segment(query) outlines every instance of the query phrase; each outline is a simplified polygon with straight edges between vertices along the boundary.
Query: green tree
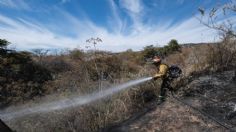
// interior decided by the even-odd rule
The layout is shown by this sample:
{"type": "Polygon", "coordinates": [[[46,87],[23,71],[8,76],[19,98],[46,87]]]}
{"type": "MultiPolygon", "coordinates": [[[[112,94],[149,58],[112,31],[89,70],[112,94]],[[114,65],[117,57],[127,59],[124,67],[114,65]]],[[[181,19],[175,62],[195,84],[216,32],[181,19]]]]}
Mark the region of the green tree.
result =
{"type": "Polygon", "coordinates": [[[178,41],[174,39],[173,39],[168,43],[168,47],[167,47],[169,51],[170,52],[179,51],[181,47],[180,46],[178,43],[178,41]]]}
{"type": "Polygon", "coordinates": [[[157,56],[158,50],[157,52],[157,48],[152,45],[150,45],[145,47],[144,46],[143,55],[144,59],[153,58],[156,54],[157,56]]]}
{"type": "Polygon", "coordinates": [[[5,48],[11,43],[9,42],[8,41],[4,39],[0,39],[0,48],[5,48]]]}
{"type": "Polygon", "coordinates": [[[173,52],[180,51],[181,46],[179,45],[177,40],[173,39],[172,40],[171,39],[167,45],[163,47],[158,50],[159,55],[164,56],[166,56],[173,53],[173,52]]]}

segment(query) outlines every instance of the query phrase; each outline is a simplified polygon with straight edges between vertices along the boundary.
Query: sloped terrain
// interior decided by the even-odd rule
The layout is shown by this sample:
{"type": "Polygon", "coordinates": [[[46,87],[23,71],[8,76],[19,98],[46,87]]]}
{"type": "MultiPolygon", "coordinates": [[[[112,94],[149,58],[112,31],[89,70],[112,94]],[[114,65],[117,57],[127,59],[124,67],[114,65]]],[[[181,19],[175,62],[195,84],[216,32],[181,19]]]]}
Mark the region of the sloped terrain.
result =
{"type": "Polygon", "coordinates": [[[177,100],[172,96],[170,94],[168,100],[161,105],[155,106],[155,103],[151,103],[145,108],[149,110],[147,110],[127,121],[119,125],[111,127],[104,131],[129,131],[142,132],[151,131],[149,132],[158,131],[219,131],[236,131],[235,126],[236,118],[235,114],[236,110],[236,92],[235,73],[232,71],[226,71],[224,72],[216,73],[209,75],[199,75],[194,77],[190,77],[188,81],[187,85],[180,88],[176,95],[180,101],[177,100]],[[199,111],[194,110],[189,106],[183,103],[191,104],[190,105],[198,109],[199,111]],[[222,126],[223,123],[226,127],[222,126]],[[201,113],[207,114],[207,116],[201,113]]]}
{"type": "Polygon", "coordinates": [[[197,79],[193,81],[185,88],[183,92],[184,93],[183,95],[187,101],[191,103],[192,100],[196,101],[194,102],[199,102],[200,105],[196,107],[198,107],[209,114],[210,115],[214,117],[218,120],[227,124],[230,126],[235,126],[236,124],[235,111],[236,113],[236,85],[235,76],[233,71],[228,71],[224,72],[211,75],[206,76],[202,76],[197,79]]]}

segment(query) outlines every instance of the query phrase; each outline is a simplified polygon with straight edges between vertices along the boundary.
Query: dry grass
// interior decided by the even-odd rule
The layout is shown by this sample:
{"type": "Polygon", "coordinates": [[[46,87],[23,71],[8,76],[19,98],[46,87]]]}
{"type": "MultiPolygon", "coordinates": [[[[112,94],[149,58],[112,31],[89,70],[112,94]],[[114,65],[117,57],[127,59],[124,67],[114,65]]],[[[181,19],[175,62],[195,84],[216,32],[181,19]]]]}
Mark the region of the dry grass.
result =
{"type": "MultiPolygon", "coordinates": [[[[67,55],[49,56],[41,57],[41,63],[53,72],[53,81],[48,81],[43,85],[44,95],[48,95],[55,94],[59,97],[63,98],[74,95],[85,95],[95,91],[101,90],[112,85],[118,84],[137,78],[145,76],[152,76],[156,69],[151,64],[145,64],[142,58],[142,53],[138,52],[127,51],[123,53],[115,54],[104,52],[97,52],[96,54],[93,52],[86,54],[80,51],[74,51],[67,55]]],[[[47,114],[43,114],[39,116],[36,115],[28,118],[23,118],[19,121],[10,122],[11,126],[18,131],[93,131],[97,131],[108,126],[121,122],[130,117],[134,113],[142,109],[146,101],[150,101],[158,95],[161,81],[151,82],[143,84],[121,92],[113,96],[82,107],[74,108],[62,111],[54,112],[47,114]],[[148,99],[145,95],[152,96],[148,99]]],[[[217,52],[217,46],[210,44],[212,45],[198,45],[186,47],[182,47],[182,52],[172,54],[165,58],[164,62],[170,65],[175,64],[179,66],[183,69],[183,78],[194,72],[212,68],[212,64],[211,64],[213,53],[209,52],[209,48],[214,48],[217,52]]],[[[176,81],[174,85],[179,86],[181,79],[176,81]]],[[[227,64],[227,65],[231,64],[233,61],[227,64]]]]}

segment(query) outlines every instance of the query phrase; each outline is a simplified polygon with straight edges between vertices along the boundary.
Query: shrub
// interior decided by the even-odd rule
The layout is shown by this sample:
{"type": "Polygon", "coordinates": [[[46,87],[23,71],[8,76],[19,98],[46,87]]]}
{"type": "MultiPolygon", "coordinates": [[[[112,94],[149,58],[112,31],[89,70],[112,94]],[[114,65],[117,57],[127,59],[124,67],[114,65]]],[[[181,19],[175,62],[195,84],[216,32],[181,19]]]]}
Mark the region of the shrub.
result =
{"type": "Polygon", "coordinates": [[[4,39],[0,39],[0,48],[5,48],[11,43],[9,42],[8,41],[4,39]]]}
{"type": "Polygon", "coordinates": [[[78,49],[75,49],[69,52],[71,53],[69,54],[71,58],[77,60],[78,59],[79,60],[83,60],[85,56],[85,54],[82,50],[78,49]]]}
{"type": "Polygon", "coordinates": [[[122,70],[122,62],[118,57],[114,56],[109,56],[111,57],[103,57],[97,58],[90,60],[85,63],[86,66],[84,66],[88,69],[89,75],[93,81],[96,81],[100,79],[117,78],[119,78],[121,74],[122,70]]]}
{"type": "Polygon", "coordinates": [[[201,13],[201,19],[199,18],[200,22],[204,25],[219,32],[220,36],[219,37],[221,40],[221,42],[213,46],[209,47],[210,51],[208,56],[209,68],[212,70],[220,70],[224,69],[231,68],[236,65],[235,64],[235,54],[236,50],[235,46],[236,36],[235,22],[233,22],[231,16],[236,14],[236,5],[235,1],[228,1],[228,2],[220,6],[212,7],[212,9],[207,11],[206,12],[203,8],[199,8],[199,12],[201,13]],[[223,17],[227,19],[224,21],[219,21],[219,17],[220,18],[223,17]]]}
{"type": "Polygon", "coordinates": [[[231,69],[236,66],[236,60],[235,55],[236,57],[236,41],[234,40],[225,39],[221,42],[213,45],[208,45],[209,52],[208,53],[206,57],[206,60],[209,65],[208,69],[209,68],[214,71],[220,70],[231,69]]]}
{"type": "Polygon", "coordinates": [[[55,57],[49,58],[45,57],[42,61],[42,62],[44,65],[46,67],[53,73],[57,74],[63,72],[70,71],[72,68],[71,64],[68,63],[70,62],[68,62],[61,56],[57,56],[55,57]]]}
{"type": "MultiPolygon", "coordinates": [[[[40,95],[42,95],[43,90],[42,88],[42,84],[46,81],[52,79],[51,74],[48,69],[42,66],[37,64],[33,61],[31,57],[31,53],[23,51],[21,52],[13,51],[15,50],[1,49],[5,51],[7,51],[0,58],[0,89],[1,93],[0,100],[0,105],[3,106],[9,104],[13,102],[16,102],[21,100],[30,99],[35,96],[40,95]]],[[[6,45],[10,43],[5,40],[1,40],[2,46],[8,46],[6,45]]]]}
{"type": "Polygon", "coordinates": [[[158,54],[158,50],[157,47],[152,46],[154,45],[150,45],[143,48],[145,49],[142,51],[143,56],[145,60],[149,58],[153,58],[154,56],[158,54]]]}
{"type": "Polygon", "coordinates": [[[160,56],[165,57],[176,52],[180,52],[181,51],[181,47],[178,43],[177,40],[173,39],[165,46],[163,47],[158,48],[160,47],[155,47],[152,45],[151,45],[144,47],[144,50],[142,52],[144,59],[145,60],[147,60],[154,57],[156,55],[160,56]]]}
{"type": "Polygon", "coordinates": [[[168,44],[168,48],[170,52],[179,51],[181,47],[180,46],[177,41],[178,40],[172,39],[168,44]]]}
{"type": "Polygon", "coordinates": [[[162,56],[168,56],[168,55],[181,50],[179,49],[181,48],[177,41],[178,40],[173,39],[167,44],[169,45],[164,46],[164,47],[159,49],[159,54],[162,56]]]}

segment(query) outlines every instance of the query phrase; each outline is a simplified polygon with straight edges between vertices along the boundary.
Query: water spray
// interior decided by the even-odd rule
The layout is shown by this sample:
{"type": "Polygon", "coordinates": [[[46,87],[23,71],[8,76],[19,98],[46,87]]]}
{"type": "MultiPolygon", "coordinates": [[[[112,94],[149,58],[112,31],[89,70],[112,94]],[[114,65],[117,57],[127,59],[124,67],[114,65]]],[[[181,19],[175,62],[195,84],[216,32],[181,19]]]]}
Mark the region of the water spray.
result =
{"type": "Polygon", "coordinates": [[[152,77],[146,77],[148,78],[143,78],[127,82],[123,84],[111,87],[103,91],[94,92],[94,93],[84,96],[69,98],[55,101],[46,103],[44,103],[37,105],[38,106],[28,108],[20,109],[15,108],[14,111],[0,111],[0,115],[1,119],[5,120],[9,120],[17,118],[26,116],[27,115],[38,113],[44,113],[52,111],[66,109],[66,108],[75,107],[83,105],[88,104],[99,99],[101,99],[110,95],[112,95],[118,92],[131,87],[132,86],[137,85],[143,83],[152,79],[152,77]]]}

